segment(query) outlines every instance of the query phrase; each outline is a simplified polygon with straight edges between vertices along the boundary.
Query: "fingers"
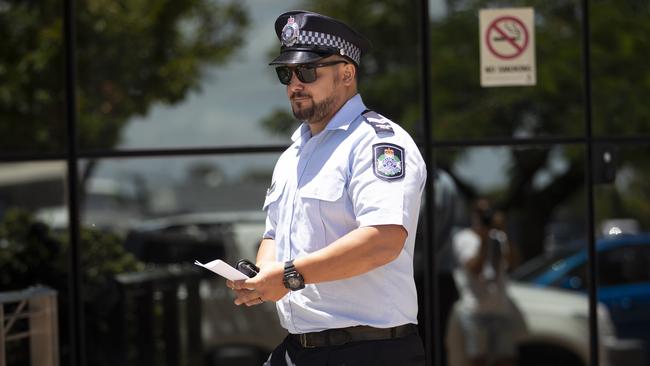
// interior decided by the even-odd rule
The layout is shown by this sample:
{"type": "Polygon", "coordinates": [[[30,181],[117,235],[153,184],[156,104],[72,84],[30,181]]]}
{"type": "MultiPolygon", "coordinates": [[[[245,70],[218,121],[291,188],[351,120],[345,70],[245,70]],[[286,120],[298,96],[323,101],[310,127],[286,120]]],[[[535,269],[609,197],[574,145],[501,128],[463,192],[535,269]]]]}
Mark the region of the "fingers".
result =
{"type": "Polygon", "coordinates": [[[226,282],[226,286],[231,289],[234,290],[243,290],[245,289],[250,290],[254,290],[255,288],[254,284],[253,283],[249,283],[249,280],[239,280],[235,281],[227,280],[226,282]]]}
{"type": "Polygon", "coordinates": [[[240,305],[244,304],[250,306],[258,305],[264,302],[262,296],[258,292],[250,290],[235,290],[237,296],[234,302],[236,305],[240,305]]]}
{"type": "Polygon", "coordinates": [[[226,286],[231,289],[236,293],[236,298],[234,302],[237,306],[244,304],[247,306],[251,306],[258,305],[264,302],[262,295],[253,288],[252,288],[251,284],[247,284],[246,281],[236,281],[226,280],[226,286]]]}

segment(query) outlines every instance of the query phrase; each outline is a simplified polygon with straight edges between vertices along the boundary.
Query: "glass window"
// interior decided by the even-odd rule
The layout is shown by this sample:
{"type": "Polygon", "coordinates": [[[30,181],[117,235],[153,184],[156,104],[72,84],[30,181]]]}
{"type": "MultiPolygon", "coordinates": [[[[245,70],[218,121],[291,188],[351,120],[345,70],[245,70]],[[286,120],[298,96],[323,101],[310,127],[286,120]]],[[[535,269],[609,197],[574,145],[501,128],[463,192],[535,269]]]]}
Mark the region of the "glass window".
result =
{"type": "Polygon", "coordinates": [[[64,117],[65,109],[64,46],[62,10],[63,1],[0,1],[0,8],[0,94],[0,153],[60,153],[64,151],[66,127],[64,117]]]}
{"type": "Polygon", "coordinates": [[[648,184],[650,169],[646,158],[650,152],[650,144],[596,144],[594,148],[594,176],[596,184],[594,190],[596,234],[598,239],[598,271],[598,298],[608,309],[618,336],[631,344],[638,344],[637,353],[647,352],[650,341],[650,277],[649,269],[650,243],[650,209],[647,203],[650,198],[650,190],[648,184]]]}
{"type": "Polygon", "coordinates": [[[275,17],[285,8],[295,5],[294,1],[270,4],[254,1],[203,1],[179,2],[118,6],[110,2],[80,3],[78,10],[78,53],[81,145],[87,149],[226,146],[286,144],[290,138],[261,123],[273,108],[287,106],[285,92],[268,63],[270,59],[269,50],[279,45],[272,28],[275,17]]]}
{"type": "Polygon", "coordinates": [[[47,162],[0,163],[0,301],[4,311],[4,327],[13,324],[3,338],[7,365],[30,365],[30,351],[49,359],[58,355],[62,364],[68,364],[70,307],[68,286],[70,245],[67,228],[55,224],[60,216],[65,214],[65,184],[66,164],[62,161],[45,161],[47,162]],[[16,336],[30,330],[36,338],[41,334],[48,334],[39,342],[34,342],[32,346],[40,344],[42,348],[30,350],[30,339],[16,336]],[[22,292],[20,301],[8,300],[9,292],[22,292]],[[55,298],[48,295],[50,291],[55,291],[55,298]]]}
{"type": "MultiPolygon", "coordinates": [[[[584,260],[581,261],[580,264],[566,275],[559,278],[553,284],[558,287],[563,287],[578,290],[585,291],[586,293],[589,281],[588,280],[588,266],[586,260],[586,256],[583,256],[584,260]]],[[[566,265],[565,261],[564,262],[556,263],[556,265],[566,265]]]]}
{"type": "MultiPolygon", "coordinates": [[[[553,263],[585,248],[586,206],[584,171],[584,151],[581,146],[559,145],[547,147],[466,147],[435,149],[435,165],[451,176],[457,193],[453,208],[455,212],[450,236],[435,244],[438,263],[436,278],[438,285],[440,302],[436,305],[442,329],[439,347],[446,352],[446,359],[453,365],[468,360],[470,354],[461,346],[468,340],[464,338],[465,314],[472,309],[494,309],[495,304],[502,304],[500,310],[513,315],[499,324],[511,324],[516,332],[522,321],[528,324],[520,339],[520,362],[526,363],[541,359],[550,364],[555,364],[568,357],[575,363],[588,362],[584,357],[589,351],[588,300],[583,292],[556,289],[553,282],[557,272],[553,263]],[[542,355],[525,346],[527,340],[539,339],[542,334],[553,334],[557,341],[553,345],[559,352],[549,352],[542,355]],[[575,316],[560,312],[547,312],[538,306],[542,301],[545,308],[564,308],[570,303],[575,316]],[[476,210],[478,199],[485,198],[492,202],[492,210],[476,210]],[[491,241],[481,242],[480,235],[484,231],[499,241],[498,245],[491,241]],[[566,334],[576,329],[582,329],[578,343],[566,334]],[[517,276],[517,269],[524,268],[525,276],[517,276]],[[585,353],[581,354],[574,351],[577,344],[585,353]],[[546,322],[535,322],[541,317],[548,317],[546,322]],[[507,289],[507,296],[497,288],[507,289]],[[501,281],[507,284],[500,288],[501,281]]],[[[442,197],[436,191],[436,207],[442,206],[442,197]]]]}
{"type": "Polygon", "coordinates": [[[387,1],[364,0],[350,1],[327,1],[309,0],[304,2],[307,9],[331,16],[344,21],[369,39],[373,46],[369,53],[361,59],[359,86],[359,90],[367,107],[383,115],[404,127],[416,141],[422,141],[421,120],[421,98],[420,61],[418,39],[420,38],[418,25],[419,21],[418,7],[413,3],[393,0],[387,1]]]}
{"type": "Polygon", "coordinates": [[[93,240],[81,243],[84,262],[84,290],[90,302],[85,311],[88,363],[95,365],[136,364],[156,365],[172,359],[175,364],[187,363],[197,355],[224,362],[223,357],[234,357],[223,349],[232,347],[254,360],[254,364],[261,364],[284,335],[272,303],[250,308],[237,307],[233,304],[234,298],[222,278],[193,264],[195,260],[205,263],[220,258],[233,265],[240,259],[255,260],[259,243],[265,227],[265,216],[262,205],[278,153],[237,155],[84,160],[80,166],[81,186],[83,205],[82,219],[84,236],[93,240]]]}
{"type": "Polygon", "coordinates": [[[499,7],[532,7],[534,11],[537,82],[535,86],[518,87],[480,87],[479,10],[491,7],[482,2],[429,0],[431,16],[431,38],[432,102],[434,138],[442,140],[501,138],[505,137],[526,138],[542,136],[579,136],[583,134],[585,124],[582,79],[580,1],[502,1],[494,4],[499,7]]]}
{"type": "Polygon", "coordinates": [[[413,131],[419,118],[419,95],[416,9],[391,2],[345,2],[295,1],[291,0],[269,3],[257,0],[217,2],[203,0],[190,3],[168,3],[153,11],[151,5],[118,7],[106,2],[88,3],[78,9],[78,49],[81,146],[86,149],[280,145],[289,145],[292,131],[298,126],[291,113],[284,86],[279,83],[273,69],[268,63],[280,48],[274,30],[275,18],[285,10],[298,9],[320,11],[348,22],[378,45],[390,39],[391,47],[376,47],[368,57],[362,60],[360,87],[367,105],[413,131]]]}
{"type": "Polygon", "coordinates": [[[645,65],[647,56],[650,52],[650,24],[646,21],[650,15],[650,4],[646,1],[632,1],[598,0],[590,3],[590,27],[592,74],[592,88],[594,132],[600,136],[627,136],[650,135],[650,107],[647,102],[650,98],[650,72],[645,65]]]}
{"type": "Polygon", "coordinates": [[[599,285],[604,286],[622,285],[647,282],[650,282],[650,242],[643,242],[638,246],[631,246],[616,248],[599,254],[599,285]]]}
{"type": "Polygon", "coordinates": [[[650,178],[650,167],[647,162],[647,157],[650,152],[650,145],[644,144],[635,145],[631,144],[595,144],[594,149],[594,179],[596,183],[594,191],[597,230],[599,235],[606,235],[612,230],[613,235],[619,231],[625,233],[637,233],[650,230],[650,207],[646,204],[650,198],[650,190],[647,183],[650,178]]]}

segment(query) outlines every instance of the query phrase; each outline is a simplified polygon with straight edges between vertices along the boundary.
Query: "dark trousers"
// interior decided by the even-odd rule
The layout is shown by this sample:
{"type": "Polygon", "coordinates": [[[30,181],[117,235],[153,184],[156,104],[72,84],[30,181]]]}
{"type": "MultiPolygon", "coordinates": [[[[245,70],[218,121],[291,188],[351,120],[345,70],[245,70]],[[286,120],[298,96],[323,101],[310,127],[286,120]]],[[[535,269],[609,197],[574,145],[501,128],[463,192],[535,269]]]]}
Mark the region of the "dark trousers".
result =
{"type": "Polygon", "coordinates": [[[303,348],[293,337],[286,337],[282,343],[274,350],[265,366],[398,366],[425,366],[425,356],[421,337],[416,333],[400,338],[381,340],[353,342],[338,346],[310,348],[303,348]]]}

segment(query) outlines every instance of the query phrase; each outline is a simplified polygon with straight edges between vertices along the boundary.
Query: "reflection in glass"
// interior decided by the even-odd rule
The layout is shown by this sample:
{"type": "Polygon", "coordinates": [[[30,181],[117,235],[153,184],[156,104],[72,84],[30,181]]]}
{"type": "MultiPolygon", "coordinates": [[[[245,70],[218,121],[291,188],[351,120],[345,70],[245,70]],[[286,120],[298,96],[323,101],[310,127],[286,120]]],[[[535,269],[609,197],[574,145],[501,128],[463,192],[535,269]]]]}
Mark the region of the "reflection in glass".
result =
{"type": "Polygon", "coordinates": [[[63,20],[62,1],[56,0],[45,0],[41,1],[0,1],[0,38],[2,42],[0,49],[0,153],[63,153],[66,140],[64,115],[65,109],[63,20]]]}
{"type": "Polygon", "coordinates": [[[272,68],[268,66],[268,50],[279,45],[273,31],[273,22],[284,7],[291,7],[294,1],[264,4],[258,1],[222,1],[200,0],[189,2],[157,2],[156,12],[148,2],[123,7],[107,2],[84,3],[78,7],[78,48],[80,115],[80,138],[83,149],[188,147],[287,144],[290,139],[263,125],[262,121],[274,107],[288,108],[284,87],[278,83],[272,68]]]}
{"type": "Polygon", "coordinates": [[[261,208],[277,154],[116,159],[83,161],[81,165],[83,208],[82,222],[85,229],[94,228],[92,239],[98,243],[83,243],[82,252],[94,271],[109,267],[112,272],[84,279],[84,291],[90,296],[102,296],[101,306],[86,308],[86,333],[96,335],[87,347],[89,362],[95,365],[155,365],[164,363],[200,365],[206,358],[217,364],[233,364],[233,355],[241,352],[255,364],[261,364],[284,333],[278,322],[273,303],[251,308],[236,307],[223,279],[193,264],[196,259],[204,263],[219,258],[233,264],[243,257],[254,261],[265,223],[265,216],[261,208]]]}
{"type": "MultiPolygon", "coordinates": [[[[446,365],[462,365],[470,358],[471,352],[466,347],[467,335],[459,322],[462,318],[457,300],[462,288],[456,277],[454,249],[454,237],[471,225],[470,204],[478,197],[486,197],[492,200],[496,212],[504,218],[501,226],[509,239],[515,259],[514,265],[508,268],[508,293],[514,307],[524,319],[524,327],[513,333],[517,341],[517,356],[521,364],[543,360],[550,364],[566,363],[580,365],[588,365],[589,353],[588,299],[585,290],[570,292],[559,290],[555,282],[550,280],[566,256],[586,248],[585,239],[586,211],[584,181],[584,150],[577,146],[558,146],[550,148],[477,147],[437,150],[436,165],[446,170],[453,178],[458,194],[453,232],[446,242],[436,243],[439,272],[437,276],[441,299],[439,311],[441,323],[447,327],[441,333],[445,337],[446,365]],[[538,341],[542,334],[556,338],[553,343],[538,341]]],[[[609,332],[608,327],[600,327],[601,334],[609,332]]]]}
{"type": "Polygon", "coordinates": [[[82,147],[89,149],[120,147],[127,148],[143,148],[288,144],[290,135],[298,125],[290,111],[285,87],[279,83],[272,67],[268,66],[270,54],[278,52],[279,43],[273,30],[276,17],[284,11],[296,8],[321,12],[348,22],[375,42],[389,42],[392,47],[376,47],[361,63],[360,91],[367,105],[414,132],[420,119],[419,59],[417,53],[417,8],[395,1],[357,1],[352,8],[347,2],[297,1],[290,0],[266,4],[258,1],[214,2],[203,0],[187,6],[170,3],[159,15],[147,11],[148,7],[128,7],[110,12],[98,5],[79,9],[81,16],[79,50],[81,111],[80,115],[82,147]],[[131,22],[145,17],[148,22],[131,22]]]}
{"type": "Polygon", "coordinates": [[[647,55],[650,54],[650,24],[646,21],[650,15],[650,6],[647,1],[633,1],[597,0],[590,5],[590,28],[592,75],[593,120],[595,134],[601,136],[634,136],[650,134],[650,107],[647,102],[650,98],[650,72],[646,66],[647,55]]]}
{"type": "MultiPolygon", "coordinates": [[[[601,153],[595,156],[596,171],[610,179],[601,179],[595,188],[598,270],[598,297],[609,309],[618,336],[628,342],[625,347],[610,341],[609,343],[619,364],[633,364],[635,359],[642,359],[645,353],[645,365],[650,364],[650,360],[647,356],[650,343],[650,235],[648,231],[650,227],[650,208],[647,203],[650,199],[650,190],[648,184],[650,177],[650,166],[646,158],[650,152],[650,145],[597,145],[594,150],[601,153]],[[610,154],[611,159],[604,159],[606,153],[610,154]]],[[[584,269],[577,266],[570,276],[581,281],[584,276],[584,269]]]]}
{"type": "MultiPolygon", "coordinates": [[[[36,352],[38,357],[60,357],[61,363],[66,365],[69,355],[68,326],[69,322],[68,281],[68,273],[69,239],[67,229],[52,226],[48,214],[50,208],[64,206],[64,198],[66,163],[59,161],[49,162],[7,163],[0,164],[0,297],[4,311],[4,319],[2,327],[7,365],[25,365],[30,363],[30,352],[36,352]],[[20,299],[25,302],[8,301],[8,292],[22,291],[35,286],[44,286],[45,290],[32,290],[31,294],[20,299]],[[30,338],[12,337],[27,331],[34,331],[34,337],[42,337],[38,349],[30,349],[30,338]],[[52,289],[57,293],[51,303],[43,302],[35,293],[52,289]],[[49,328],[42,321],[51,315],[49,328]],[[16,314],[27,314],[27,317],[12,317],[16,314]],[[51,346],[53,341],[58,339],[58,345],[51,346]],[[36,313],[38,309],[44,310],[40,315],[36,313]],[[14,325],[6,328],[10,324],[14,325]]],[[[32,355],[32,362],[38,361],[32,355]]]]}
{"type": "Polygon", "coordinates": [[[310,10],[331,16],[351,25],[371,41],[373,48],[361,59],[359,89],[366,105],[399,124],[412,134],[413,138],[417,141],[422,138],[419,124],[421,119],[420,74],[420,58],[418,52],[418,41],[419,37],[418,22],[419,16],[418,7],[410,3],[406,4],[402,1],[391,0],[385,1],[364,0],[351,2],[347,1],[324,1],[313,0],[305,2],[310,10]]]}
{"type": "Polygon", "coordinates": [[[578,1],[523,2],[523,6],[534,6],[537,67],[537,85],[529,87],[480,88],[480,72],[478,11],[487,5],[483,2],[450,2],[438,0],[429,0],[432,15],[431,34],[432,103],[434,138],[439,139],[480,139],[494,137],[528,138],[542,136],[578,136],[584,132],[584,107],[582,98],[581,27],[578,1]]]}

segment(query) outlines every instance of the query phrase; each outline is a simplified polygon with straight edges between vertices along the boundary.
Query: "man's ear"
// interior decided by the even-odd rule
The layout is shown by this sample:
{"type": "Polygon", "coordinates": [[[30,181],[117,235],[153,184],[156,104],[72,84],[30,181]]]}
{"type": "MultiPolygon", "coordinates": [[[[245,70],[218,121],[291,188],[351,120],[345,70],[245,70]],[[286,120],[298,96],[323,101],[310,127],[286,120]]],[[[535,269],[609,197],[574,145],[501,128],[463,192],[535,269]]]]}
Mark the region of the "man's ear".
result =
{"type": "Polygon", "coordinates": [[[354,66],[355,65],[353,65],[349,63],[344,66],[343,80],[345,83],[349,83],[353,81],[355,77],[356,70],[354,66]]]}

